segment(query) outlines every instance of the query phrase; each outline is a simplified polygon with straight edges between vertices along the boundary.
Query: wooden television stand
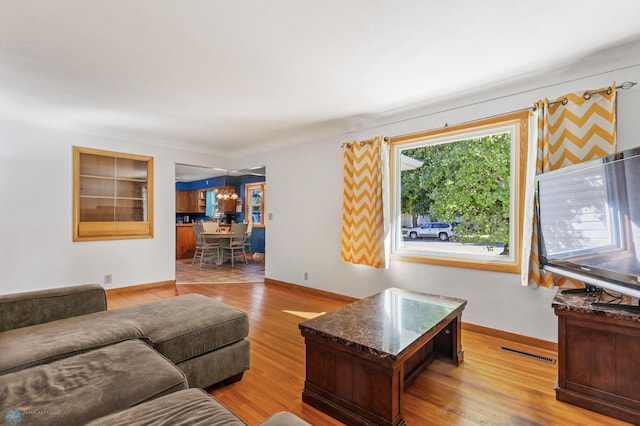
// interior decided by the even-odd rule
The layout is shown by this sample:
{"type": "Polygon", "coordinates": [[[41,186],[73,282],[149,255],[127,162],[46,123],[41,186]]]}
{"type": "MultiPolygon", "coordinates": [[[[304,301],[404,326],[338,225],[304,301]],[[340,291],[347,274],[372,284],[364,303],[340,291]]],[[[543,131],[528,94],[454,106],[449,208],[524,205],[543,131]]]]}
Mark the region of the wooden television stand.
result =
{"type": "Polygon", "coordinates": [[[606,295],[563,294],[558,292],[553,301],[552,305],[558,318],[558,377],[556,391],[556,399],[635,424],[640,424],[640,313],[609,308],[591,306],[591,302],[601,302],[606,295]]]}

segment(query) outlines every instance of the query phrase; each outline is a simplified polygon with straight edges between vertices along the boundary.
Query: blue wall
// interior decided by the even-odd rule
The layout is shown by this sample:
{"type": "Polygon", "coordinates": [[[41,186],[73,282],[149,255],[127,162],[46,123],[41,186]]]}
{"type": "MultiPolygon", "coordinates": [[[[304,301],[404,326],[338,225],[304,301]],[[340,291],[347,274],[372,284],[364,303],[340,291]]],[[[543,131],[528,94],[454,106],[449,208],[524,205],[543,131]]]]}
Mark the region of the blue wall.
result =
{"type": "MultiPolygon", "coordinates": [[[[195,190],[209,188],[219,186],[233,186],[236,192],[243,200],[243,212],[236,213],[234,220],[237,222],[244,222],[245,192],[245,184],[250,183],[261,182],[265,181],[265,177],[261,176],[247,175],[242,176],[223,176],[205,179],[189,182],[176,182],[176,190],[195,190]]],[[[265,253],[265,227],[254,227],[252,233],[252,251],[260,253],[265,253]]],[[[206,215],[202,213],[189,213],[192,220],[207,220],[206,215]]],[[[184,216],[181,212],[180,214],[176,214],[176,218],[184,216]]]]}
{"type": "Polygon", "coordinates": [[[189,182],[176,182],[176,190],[194,190],[207,188],[221,186],[225,186],[227,181],[224,179],[228,179],[228,184],[231,186],[236,186],[232,180],[237,178],[232,177],[218,176],[220,177],[210,178],[189,182]]]}

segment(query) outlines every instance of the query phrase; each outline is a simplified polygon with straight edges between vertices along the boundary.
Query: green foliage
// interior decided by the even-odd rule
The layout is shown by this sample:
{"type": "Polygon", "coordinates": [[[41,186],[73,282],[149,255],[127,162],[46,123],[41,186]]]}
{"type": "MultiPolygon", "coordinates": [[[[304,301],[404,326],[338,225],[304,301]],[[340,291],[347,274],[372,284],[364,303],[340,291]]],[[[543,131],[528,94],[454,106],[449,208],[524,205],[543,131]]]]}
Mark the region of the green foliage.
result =
{"type": "Polygon", "coordinates": [[[422,215],[429,215],[432,219],[454,223],[458,240],[464,243],[486,243],[490,249],[496,242],[509,243],[510,163],[510,133],[503,133],[476,138],[404,150],[402,154],[424,162],[423,166],[417,169],[402,172],[401,187],[401,206],[403,212],[422,215]]]}

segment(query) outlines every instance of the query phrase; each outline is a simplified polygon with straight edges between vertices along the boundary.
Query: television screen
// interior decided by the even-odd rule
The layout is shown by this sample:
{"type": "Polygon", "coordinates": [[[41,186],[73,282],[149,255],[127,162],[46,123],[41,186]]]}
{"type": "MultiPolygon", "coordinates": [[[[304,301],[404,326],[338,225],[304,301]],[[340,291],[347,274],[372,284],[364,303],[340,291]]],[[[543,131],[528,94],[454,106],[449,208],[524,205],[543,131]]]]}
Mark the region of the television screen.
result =
{"type": "Polygon", "coordinates": [[[607,288],[635,297],[640,297],[640,147],[596,160],[581,163],[536,176],[540,263],[544,269],[600,287],[607,288]]]}

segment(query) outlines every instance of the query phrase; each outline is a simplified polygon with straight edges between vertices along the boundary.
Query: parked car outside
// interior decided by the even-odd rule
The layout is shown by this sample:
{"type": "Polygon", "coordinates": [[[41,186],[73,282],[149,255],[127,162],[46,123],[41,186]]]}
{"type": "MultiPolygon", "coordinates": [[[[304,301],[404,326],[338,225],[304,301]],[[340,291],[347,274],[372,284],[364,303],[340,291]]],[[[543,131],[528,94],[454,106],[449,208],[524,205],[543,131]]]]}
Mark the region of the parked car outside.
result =
{"type": "Polygon", "coordinates": [[[425,238],[438,238],[442,241],[447,241],[454,233],[454,227],[447,223],[437,222],[427,222],[416,228],[411,228],[407,230],[407,235],[410,239],[425,238]]]}

